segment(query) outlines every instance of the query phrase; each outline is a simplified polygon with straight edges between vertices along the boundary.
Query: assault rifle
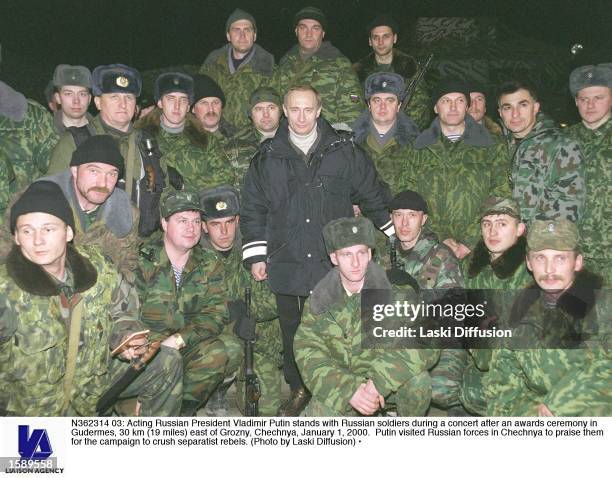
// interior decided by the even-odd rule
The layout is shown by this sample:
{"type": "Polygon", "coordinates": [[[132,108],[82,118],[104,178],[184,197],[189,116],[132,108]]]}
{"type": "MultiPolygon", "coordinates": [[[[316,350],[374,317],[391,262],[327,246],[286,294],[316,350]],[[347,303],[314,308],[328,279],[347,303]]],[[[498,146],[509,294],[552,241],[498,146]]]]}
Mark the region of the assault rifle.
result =
{"type": "Polygon", "coordinates": [[[245,296],[246,314],[238,320],[236,330],[238,336],[245,341],[245,416],[251,416],[255,417],[259,415],[258,402],[261,395],[260,384],[257,376],[254,370],[254,347],[256,335],[255,332],[255,321],[251,316],[251,287],[245,288],[245,296]]]}
{"type": "Polygon", "coordinates": [[[402,103],[402,110],[406,113],[409,104],[418,86],[421,82],[424,76],[427,72],[431,65],[434,55],[432,52],[427,58],[424,63],[421,67],[419,72],[413,78],[409,85],[406,89],[404,97],[402,103]]]}

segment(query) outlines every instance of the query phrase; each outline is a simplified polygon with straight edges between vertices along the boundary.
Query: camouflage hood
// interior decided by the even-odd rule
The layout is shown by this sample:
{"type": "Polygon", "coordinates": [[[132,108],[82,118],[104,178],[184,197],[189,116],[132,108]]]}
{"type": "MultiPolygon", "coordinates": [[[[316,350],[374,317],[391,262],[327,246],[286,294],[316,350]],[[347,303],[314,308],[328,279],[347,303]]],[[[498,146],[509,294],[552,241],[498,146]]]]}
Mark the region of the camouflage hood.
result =
{"type": "Polygon", "coordinates": [[[472,279],[480,274],[486,266],[491,265],[495,276],[499,279],[507,279],[513,276],[517,269],[525,263],[526,249],[527,244],[525,234],[517,239],[517,242],[493,262],[491,262],[489,252],[482,238],[476,246],[472,255],[470,255],[470,261],[468,269],[468,277],[472,279]]]}
{"type": "MultiPolygon", "coordinates": [[[[526,137],[522,139],[521,143],[525,142],[539,135],[551,132],[558,132],[559,129],[553,120],[549,116],[542,112],[539,112],[536,117],[536,122],[532,130],[526,137]]],[[[511,143],[516,142],[510,130],[508,130],[502,120],[502,129],[504,137],[511,143]]]]}
{"type": "MultiPolygon", "coordinates": [[[[272,76],[274,65],[274,56],[256,43],[254,45],[247,57],[241,64],[239,68],[240,69],[247,65],[248,65],[256,72],[266,76],[272,76]]],[[[228,43],[222,47],[211,52],[206,59],[204,66],[207,66],[218,61],[226,61],[229,67],[231,73],[234,73],[233,65],[230,60],[231,48],[231,44],[228,43]]]]}
{"type": "MultiPolygon", "coordinates": [[[[495,145],[495,141],[485,127],[475,122],[468,113],[465,118],[466,127],[461,141],[470,146],[487,148],[495,145]]],[[[413,144],[414,148],[418,150],[427,148],[438,142],[442,135],[439,118],[436,117],[429,128],[423,131],[416,139],[413,144]]]]}
{"type": "MultiPolygon", "coordinates": [[[[188,112],[186,118],[185,126],[182,134],[186,136],[192,144],[198,147],[207,147],[209,140],[209,133],[203,128],[201,124],[193,114],[188,112]]],[[[134,128],[144,131],[155,138],[159,133],[161,128],[161,118],[162,110],[157,107],[147,115],[141,118],[135,123],[134,128]]]]}
{"type": "MultiPolygon", "coordinates": [[[[328,41],[323,41],[318,51],[313,54],[312,57],[321,59],[322,60],[331,60],[342,57],[346,57],[341,52],[328,41]]],[[[295,56],[299,56],[299,46],[300,45],[296,44],[283,56],[279,62],[279,66],[282,66],[290,57],[295,56]]]]}
{"type": "MultiPolygon", "coordinates": [[[[336,266],[321,279],[321,280],[314,289],[310,299],[310,307],[313,314],[319,315],[343,303],[347,296],[341,281],[340,274],[336,266]]],[[[381,289],[390,290],[392,287],[387,278],[386,273],[382,267],[374,262],[370,262],[367,269],[363,289],[381,289]]]]}
{"type": "Polygon", "coordinates": [[[27,101],[24,95],[16,91],[4,82],[0,81],[0,116],[4,116],[12,121],[23,121],[26,115],[28,107],[27,101]]]}
{"type": "MultiPolygon", "coordinates": [[[[397,128],[395,137],[399,145],[403,146],[410,143],[418,136],[420,132],[418,128],[411,118],[403,112],[401,110],[396,120],[397,128]]],[[[355,122],[352,127],[355,137],[355,142],[361,145],[366,141],[370,131],[370,113],[368,109],[366,109],[355,122]]]]}

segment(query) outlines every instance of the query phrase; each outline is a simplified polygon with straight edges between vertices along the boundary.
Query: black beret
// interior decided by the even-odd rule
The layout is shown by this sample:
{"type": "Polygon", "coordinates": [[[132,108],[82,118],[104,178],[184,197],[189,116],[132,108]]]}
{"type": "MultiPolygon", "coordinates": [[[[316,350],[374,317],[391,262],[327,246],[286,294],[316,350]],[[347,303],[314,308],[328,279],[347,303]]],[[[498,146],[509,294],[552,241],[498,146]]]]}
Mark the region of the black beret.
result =
{"type": "Polygon", "coordinates": [[[295,14],[294,19],[294,27],[298,27],[297,26],[301,20],[308,19],[314,20],[320,23],[324,31],[327,30],[328,24],[327,19],[324,13],[318,8],[312,6],[308,6],[303,8],[295,14]]]}
{"type": "Polygon", "coordinates": [[[11,233],[15,232],[17,220],[19,216],[30,213],[46,213],[54,216],[60,219],[75,231],[74,218],[72,210],[64,194],[58,184],[45,180],[33,182],[14,204],[11,208],[10,213],[10,223],[11,233]]]}
{"type": "Polygon", "coordinates": [[[119,177],[123,176],[124,166],[124,160],[114,139],[108,135],[95,135],[90,137],[78,146],[72,155],[70,166],[77,166],[89,163],[102,163],[114,166],[119,170],[119,177]]]}
{"type": "Polygon", "coordinates": [[[426,201],[417,192],[410,190],[406,190],[399,193],[393,198],[389,204],[389,210],[392,211],[399,209],[408,209],[416,211],[421,211],[427,214],[428,212],[428,207],[426,201]]]}
{"type": "Polygon", "coordinates": [[[221,88],[210,76],[203,74],[198,74],[193,77],[194,85],[194,94],[193,105],[203,98],[212,97],[216,97],[220,99],[223,106],[225,105],[225,96],[221,88]]]}
{"type": "Polygon", "coordinates": [[[374,28],[381,26],[386,26],[390,27],[394,34],[398,33],[399,28],[397,23],[391,15],[387,14],[378,14],[373,20],[368,23],[367,28],[367,32],[369,36],[371,32],[374,28]]]}
{"type": "Polygon", "coordinates": [[[439,99],[443,96],[449,93],[459,93],[463,94],[466,98],[469,107],[470,101],[470,91],[468,85],[463,81],[458,79],[450,78],[443,78],[436,86],[433,90],[431,98],[432,98],[433,104],[436,104],[439,99]]]}
{"type": "Polygon", "coordinates": [[[101,65],[95,68],[92,75],[92,91],[95,97],[108,93],[132,93],[137,97],[141,94],[142,82],[140,74],[138,70],[122,64],[111,64],[109,65],[101,65]]]}
{"type": "Polygon", "coordinates": [[[159,101],[165,94],[176,92],[181,92],[187,94],[190,104],[193,104],[194,94],[194,80],[189,76],[179,72],[170,72],[159,75],[155,82],[154,89],[154,98],[155,102],[159,101]]]}

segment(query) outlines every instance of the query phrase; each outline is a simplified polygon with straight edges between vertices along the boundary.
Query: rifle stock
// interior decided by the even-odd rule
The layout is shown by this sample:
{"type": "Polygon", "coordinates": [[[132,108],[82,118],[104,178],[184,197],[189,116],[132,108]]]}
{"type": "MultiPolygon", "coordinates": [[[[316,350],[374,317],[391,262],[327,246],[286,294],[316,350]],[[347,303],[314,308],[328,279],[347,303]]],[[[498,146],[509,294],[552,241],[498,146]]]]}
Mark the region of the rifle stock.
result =
{"type": "MultiPolygon", "coordinates": [[[[258,403],[261,393],[259,381],[254,369],[254,349],[255,339],[245,339],[245,416],[251,416],[255,417],[259,415],[258,403]]],[[[245,290],[246,318],[249,325],[255,328],[252,322],[251,311],[251,288],[247,287],[245,290]]],[[[256,336],[253,332],[252,337],[256,336]]]]}

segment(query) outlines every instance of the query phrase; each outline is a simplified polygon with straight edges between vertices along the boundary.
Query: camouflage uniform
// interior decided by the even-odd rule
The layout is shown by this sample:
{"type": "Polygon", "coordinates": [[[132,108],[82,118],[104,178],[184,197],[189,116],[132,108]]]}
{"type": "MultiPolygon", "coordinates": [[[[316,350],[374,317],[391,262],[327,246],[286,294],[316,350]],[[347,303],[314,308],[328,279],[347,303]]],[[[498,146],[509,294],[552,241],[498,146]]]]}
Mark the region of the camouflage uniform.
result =
{"type": "Polygon", "coordinates": [[[225,295],[222,267],[215,261],[210,260],[201,248],[194,247],[187,262],[183,268],[180,285],[176,285],[173,269],[164,247],[163,234],[159,232],[150,237],[140,248],[140,258],[136,284],[141,302],[141,320],[150,329],[152,338],[162,340],[175,333],[179,333],[187,346],[180,350],[183,360],[183,404],[195,409],[206,400],[223,380],[237,371],[242,355],[242,345],[230,330],[229,315],[224,299],[225,295]]]}
{"type": "Polygon", "coordinates": [[[579,143],[585,159],[584,164],[585,179],[587,187],[586,191],[584,213],[579,225],[581,236],[581,250],[587,262],[589,269],[602,275],[608,286],[612,283],[612,224],[610,220],[610,212],[612,208],[610,189],[612,184],[612,118],[595,130],[587,129],[582,122],[572,126],[567,130],[570,137],[579,143]]]}
{"type": "Polygon", "coordinates": [[[325,119],[333,124],[341,123],[352,124],[360,115],[364,107],[361,94],[362,89],[348,59],[337,49],[328,42],[323,42],[319,50],[305,60],[301,58],[298,45],[294,46],[280,61],[274,73],[271,86],[282,96],[291,88],[298,85],[310,85],[318,91],[322,100],[322,114],[325,119]]]}
{"type": "Polygon", "coordinates": [[[480,234],[478,223],[480,207],[485,198],[492,195],[501,196],[508,196],[510,191],[507,179],[507,157],[501,144],[496,142],[481,125],[474,122],[469,115],[465,116],[466,127],[463,137],[454,143],[446,139],[440,129],[439,119],[436,118],[429,129],[422,132],[413,144],[414,152],[410,167],[400,172],[403,183],[408,185],[410,189],[419,192],[429,206],[430,214],[429,227],[443,241],[451,237],[472,249],[478,240],[480,234]]]}
{"type": "Polygon", "coordinates": [[[248,108],[250,96],[258,87],[266,85],[270,82],[274,67],[274,56],[255,43],[249,54],[235,71],[230,57],[231,53],[231,43],[224,46],[210,53],[200,68],[199,73],[206,74],[217,82],[225,94],[226,100],[223,109],[223,116],[232,124],[238,128],[244,128],[251,124],[248,114],[248,108]]]}
{"type": "MultiPolygon", "coordinates": [[[[350,406],[349,401],[360,385],[371,379],[378,391],[389,405],[394,401],[399,415],[406,416],[425,415],[431,399],[431,380],[428,371],[437,361],[440,352],[433,350],[399,349],[363,349],[361,331],[361,294],[347,295],[342,285],[338,269],[332,269],[317,285],[305,306],[301,323],[296,334],[294,344],[295,358],[304,382],[313,395],[303,415],[312,416],[355,415],[356,411],[350,406]]],[[[370,263],[366,272],[364,289],[391,289],[390,285],[381,267],[374,263],[370,263]]]]}
{"type": "MultiPolygon", "coordinates": [[[[413,57],[399,50],[394,48],[392,64],[387,65],[381,64],[377,64],[373,51],[352,66],[357,75],[362,85],[370,74],[377,72],[392,72],[401,74],[408,86],[414,77],[419,74],[421,67],[413,57]]],[[[415,90],[408,107],[406,109],[402,108],[417,125],[420,129],[424,129],[428,127],[433,119],[433,109],[431,105],[430,93],[426,82],[423,77],[415,90]]]]}
{"type": "Polygon", "coordinates": [[[560,217],[578,222],[582,215],[585,196],[584,163],[582,154],[577,143],[563,135],[550,119],[542,113],[538,113],[536,124],[528,135],[519,142],[514,139],[511,133],[506,133],[506,141],[509,153],[511,170],[512,196],[519,204],[522,221],[529,225],[535,219],[550,219],[560,217]]]}
{"type": "MultiPolygon", "coordinates": [[[[3,306],[0,316],[0,354],[1,358],[0,381],[3,385],[1,393],[8,402],[8,411],[14,415],[55,416],[62,414],[88,416],[94,415],[97,401],[108,387],[126,371],[128,364],[110,357],[110,348],[118,345],[122,337],[145,328],[137,318],[138,302],[134,289],[110,266],[95,248],[76,249],[69,245],[66,260],[68,278],[62,285],[25,258],[16,246],[9,256],[7,265],[0,270],[0,300],[3,306]],[[68,304],[75,300],[84,304],[80,335],[81,341],[77,355],[76,370],[69,398],[69,408],[64,408],[64,380],[68,342],[68,325],[71,314],[68,304]]],[[[142,405],[141,415],[176,415],[180,408],[182,381],[180,358],[174,350],[162,347],[159,354],[136,380],[122,393],[122,397],[137,396],[142,405]]]]}
{"type": "MultiPolygon", "coordinates": [[[[487,302],[487,317],[497,317],[495,325],[499,330],[503,318],[507,316],[508,310],[515,292],[520,291],[532,282],[533,279],[525,264],[526,246],[526,240],[523,235],[513,246],[492,262],[484,241],[479,242],[472,253],[466,257],[462,263],[466,289],[483,292],[486,297],[478,297],[478,302],[487,302]],[[490,292],[497,290],[501,293],[490,292]]],[[[487,405],[484,394],[483,381],[488,372],[492,353],[492,349],[469,349],[470,358],[463,374],[460,396],[462,405],[470,412],[481,415],[486,415],[487,405]]]]}

